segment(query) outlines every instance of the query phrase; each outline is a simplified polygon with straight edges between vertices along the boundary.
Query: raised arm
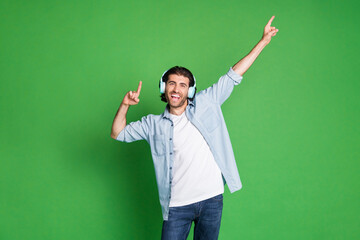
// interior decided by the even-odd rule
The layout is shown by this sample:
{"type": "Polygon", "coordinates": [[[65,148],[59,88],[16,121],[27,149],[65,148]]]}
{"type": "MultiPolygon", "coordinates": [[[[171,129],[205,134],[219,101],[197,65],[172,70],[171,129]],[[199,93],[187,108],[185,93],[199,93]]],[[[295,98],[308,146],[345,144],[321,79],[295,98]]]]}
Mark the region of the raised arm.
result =
{"type": "Polygon", "coordinates": [[[264,28],[264,32],[262,38],[250,52],[248,55],[243,58],[232,67],[233,70],[238,74],[242,76],[249,68],[253,63],[258,56],[260,54],[264,47],[270,43],[272,37],[275,36],[278,31],[279,30],[275,28],[270,25],[275,17],[273,15],[264,28]]]}
{"type": "Polygon", "coordinates": [[[135,105],[139,103],[139,98],[138,98],[140,94],[142,83],[140,80],[137,91],[130,91],[125,95],[123,100],[117,112],[113,122],[111,133],[111,136],[114,140],[118,136],[121,131],[125,128],[126,124],[126,115],[128,110],[131,105],[135,105]]]}

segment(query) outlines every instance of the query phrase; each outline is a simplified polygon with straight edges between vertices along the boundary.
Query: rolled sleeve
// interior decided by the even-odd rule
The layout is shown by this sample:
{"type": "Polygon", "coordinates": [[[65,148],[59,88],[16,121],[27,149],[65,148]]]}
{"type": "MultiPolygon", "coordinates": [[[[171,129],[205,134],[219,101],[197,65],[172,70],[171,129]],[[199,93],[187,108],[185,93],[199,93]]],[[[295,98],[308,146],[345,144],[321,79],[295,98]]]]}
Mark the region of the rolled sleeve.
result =
{"type": "Polygon", "coordinates": [[[231,66],[229,70],[227,73],[228,76],[233,80],[235,85],[236,85],[240,84],[243,78],[244,77],[240,75],[235,72],[232,68],[231,66]]]}
{"type": "Polygon", "coordinates": [[[210,87],[204,90],[199,93],[199,96],[202,95],[221,105],[222,104],[224,103],[226,99],[230,96],[232,91],[233,91],[234,86],[240,84],[243,77],[235,72],[232,68],[231,66],[228,71],[225,75],[221,76],[217,83],[214,84],[210,87]]]}
{"type": "Polygon", "coordinates": [[[132,122],[125,126],[125,127],[119,134],[116,138],[116,140],[124,142],[131,142],[141,140],[148,140],[148,136],[149,128],[148,124],[147,117],[143,117],[140,121],[132,122]]]}

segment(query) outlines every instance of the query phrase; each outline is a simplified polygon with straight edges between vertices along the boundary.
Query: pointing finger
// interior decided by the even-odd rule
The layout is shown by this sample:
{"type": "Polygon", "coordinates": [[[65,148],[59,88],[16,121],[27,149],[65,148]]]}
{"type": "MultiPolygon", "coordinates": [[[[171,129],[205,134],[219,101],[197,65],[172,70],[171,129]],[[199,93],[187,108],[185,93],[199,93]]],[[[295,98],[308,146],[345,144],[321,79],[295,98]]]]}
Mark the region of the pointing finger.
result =
{"type": "Polygon", "coordinates": [[[266,26],[270,27],[268,26],[270,26],[272,22],[275,17],[276,16],[272,16],[270,20],[268,22],[266,26]]]}
{"type": "Polygon", "coordinates": [[[137,93],[139,95],[141,90],[142,82],[143,81],[140,81],[138,86],[137,93]]]}

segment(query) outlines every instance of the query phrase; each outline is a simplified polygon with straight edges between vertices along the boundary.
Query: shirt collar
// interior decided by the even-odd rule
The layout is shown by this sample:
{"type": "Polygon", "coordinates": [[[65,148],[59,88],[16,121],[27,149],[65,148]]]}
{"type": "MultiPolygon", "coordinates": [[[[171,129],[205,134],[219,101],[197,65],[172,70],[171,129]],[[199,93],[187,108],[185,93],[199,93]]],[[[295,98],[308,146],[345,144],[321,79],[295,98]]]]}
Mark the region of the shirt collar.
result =
{"type": "MultiPolygon", "coordinates": [[[[166,118],[171,120],[170,115],[169,108],[169,104],[167,104],[165,108],[165,110],[163,114],[163,118],[166,118]]],[[[189,98],[188,100],[188,104],[186,108],[187,109],[191,107],[189,106],[193,107],[194,105],[193,100],[192,102],[189,98]]]]}

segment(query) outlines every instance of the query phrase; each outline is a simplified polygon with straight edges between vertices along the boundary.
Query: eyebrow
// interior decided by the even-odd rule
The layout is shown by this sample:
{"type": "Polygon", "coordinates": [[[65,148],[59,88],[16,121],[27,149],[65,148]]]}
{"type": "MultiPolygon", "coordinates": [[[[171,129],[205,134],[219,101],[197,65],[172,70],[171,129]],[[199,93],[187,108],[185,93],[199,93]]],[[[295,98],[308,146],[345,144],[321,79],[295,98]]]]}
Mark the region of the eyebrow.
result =
{"type": "MultiPolygon", "coordinates": [[[[187,87],[187,83],[183,82],[179,82],[180,85],[186,85],[187,87]]],[[[176,82],[172,80],[168,80],[168,83],[176,83],[176,82]]]]}

